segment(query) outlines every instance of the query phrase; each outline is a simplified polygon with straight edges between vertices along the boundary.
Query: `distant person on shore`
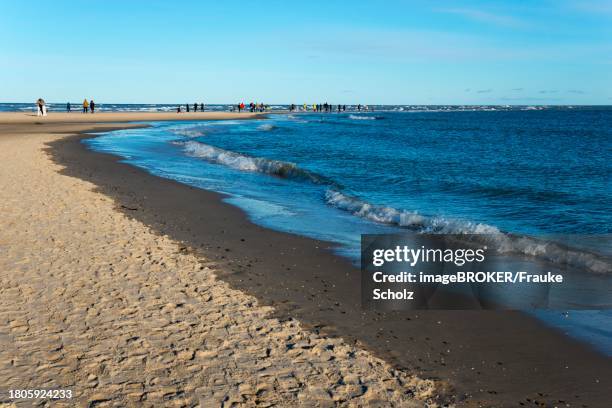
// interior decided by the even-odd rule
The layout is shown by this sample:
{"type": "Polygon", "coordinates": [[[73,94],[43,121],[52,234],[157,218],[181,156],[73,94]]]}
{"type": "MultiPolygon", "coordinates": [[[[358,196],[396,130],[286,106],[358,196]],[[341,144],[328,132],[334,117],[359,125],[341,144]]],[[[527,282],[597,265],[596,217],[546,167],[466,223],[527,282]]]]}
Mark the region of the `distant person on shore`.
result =
{"type": "Polygon", "coordinates": [[[91,99],[89,104],[91,113],[93,114],[95,109],[95,103],[93,99],[91,99]]]}
{"type": "Polygon", "coordinates": [[[198,108],[198,104],[196,103],[194,103],[193,107],[193,111],[196,112],[197,112],[198,108]]]}
{"type": "Polygon", "coordinates": [[[83,105],[83,113],[87,113],[89,109],[89,103],[86,98],[85,100],[84,98],[83,105]]]}
{"type": "Polygon", "coordinates": [[[203,103],[201,103],[201,112],[204,112],[205,108],[203,103]]]}
{"type": "Polygon", "coordinates": [[[42,98],[39,98],[36,103],[37,105],[37,116],[47,116],[47,108],[45,102],[42,98]]]}
{"type": "Polygon", "coordinates": [[[177,108],[177,113],[181,113],[181,107],[180,104],[177,108]]]}
{"type": "Polygon", "coordinates": [[[241,103],[237,104],[238,111],[240,114],[241,110],[241,104],[239,104],[241,103]]]}
{"type": "Polygon", "coordinates": [[[36,102],[37,110],[37,116],[42,116],[43,113],[42,108],[43,104],[43,100],[42,98],[38,98],[36,102]]]}
{"type": "Polygon", "coordinates": [[[186,104],[186,112],[190,112],[190,109],[189,104],[186,104]]]}
{"type": "Polygon", "coordinates": [[[66,109],[66,110],[69,114],[71,111],[71,103],[69,102],[67,102],[66,109]]]}

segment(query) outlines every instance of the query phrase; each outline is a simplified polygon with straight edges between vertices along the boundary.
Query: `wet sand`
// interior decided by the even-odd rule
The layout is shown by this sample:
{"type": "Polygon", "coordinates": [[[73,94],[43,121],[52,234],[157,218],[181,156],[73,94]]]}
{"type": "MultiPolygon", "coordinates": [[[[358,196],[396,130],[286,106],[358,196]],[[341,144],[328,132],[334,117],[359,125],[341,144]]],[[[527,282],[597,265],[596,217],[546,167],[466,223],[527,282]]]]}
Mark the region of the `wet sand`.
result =
{"type": "Polygon", "coordinates": [[[97,195],[111,198],[115,209],[127,218],[149,228],[151,234],[180,242],[187,254],[197,260],[203,259],[218,277],[240,293],[252,295],[259,304],[271,306],[270,317],[281,323],[294,322],[311,335],[327,339],[342,339],[347,345],[382,358],[405,375],[436,379],[435,393],[441,400],[456,399],[460,405],[483,406],[607,406],[611,396],[609,380],[612,373],[610,359],[520,313],[479,311],[462,312],[427,311],[408,313],[378,313],[361,311],[359,295],[359,270],[329,251],[331,244],[265,229],[252,224],[240,210],[223,203],[222,196],[156,177],[136,168],[120,163],[113,156],[87,151],[79,141],[82,136],[56,137],[45,141],[52,159],[65,168],[56,170],[62,174],[94,184],[97,195]]]}

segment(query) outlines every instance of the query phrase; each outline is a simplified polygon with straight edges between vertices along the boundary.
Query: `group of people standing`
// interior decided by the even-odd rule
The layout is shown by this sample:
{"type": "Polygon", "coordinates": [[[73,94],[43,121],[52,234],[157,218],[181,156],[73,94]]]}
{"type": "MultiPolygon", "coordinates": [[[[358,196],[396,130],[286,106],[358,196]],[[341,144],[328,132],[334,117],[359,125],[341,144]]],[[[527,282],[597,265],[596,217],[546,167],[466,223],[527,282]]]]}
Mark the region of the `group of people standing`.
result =
{"type": "MultiPolygon", "coordinates": [[[[202,102],[199,106],[200,111],[203,112],[205,111],[205,106],[202,102]]],[[[198,105],[199,104],[195,103],[193,105],[193,112],[197,112],[198,110],[198,105]]],[[[185,110],[186,112],[190,112],[190,106],[189,104],[185,104],[185,110]]],[[[177,113],[181,113],[182,111],[182,107],[180,104],[177,108],[177,113]]]]}
{"type": "MultiPolygon", "coordinates": [[[[338,104],[334,110],[334,105],[326,103],[322,104],[312,104],[312,112],[333,112],[335,109],[338,112],[342,112],[346,111],[346,105],[342,105],[338,104]]],[[[291,104],[289,107],[290,112],[294,112],[297,109],[295,104],[291,104]]],[[[308,111],[308,105],[303,103],[303,111],[308,111]]]]}
{"type": "MultiPolygon", "coordinates": [[[[255,103],[251,102],[248,107],[251,112],[263,112],[269,110],[269,105],[261,103],[255,103]]],[[[239,112],[244,111],[246,107],[243,101],[239,103],[231,106],[231,110],[233,111],[237,110],[239,112]]],[[[198,107],[198,103],[194,103],[192,109],[193,107],[193,112],[198,112],[198,108],[201,112],[205,112],[205,106],[202,102],[198,107]]],[[[184,112],[191,112],[191,108],[189,104],[185,104],[184,112]]],[[[183,112],[183,105],[178,105],[176,112],[179,113],[183,112]]]]}
{"type": "Polygon", "coordinates": [[[250,111],[253,112],[263,112],[267,110],[269,110],[269,105],[261,103],[253,103],[251,102],[249,106],[250,106],[250,111]]]}
{"type": "MultiPolygon", "coordinates": [[[[269,110],[270,106],[266,104],[260,103],[256,103],[250,102],[248,107],[250,112],[263,112],[269,110]]],[[[233,111],[237,110],[239,112],[244,111],[246,107],[243,101],[239,103],[231,106],[230,110],[233,111]]]]}
{"type": "MultiPolygon", "coordinates": [[[[83,113],[88,113],[89,111],[93,114],[95,110],[96,105],[93,99],[91,99],[88,103],[88,99],[84,99],[82,106],[83,106],[83,113]]],[[[67,111],[70,112],[71,108],[71,106],[69,102],[67,104],[67,111]]]]}
{"type": "MultiPolygon", "coordinates": [[[[310,106],[304,103],[301,110],[305,111],[311,110],[314,112],[342,112],[346,111],[346,105],[334,105],[326,103],[322,104],[313,104],[310,106]]],[[[269,110],[270,106],[262,103],[250,102],[248,106],[250,112],[264,112],[269,110]]],[[[96,104],[93,99],[89,100],[85,99],[82,104],[83,113],[95,113],[96,104]]],[[[36,102],[38,112],[36,116],[47,116],[47,107],[45,101],[40,97],[36,102]]],[[[205,105],[202,103],[194,103],[192,106],[194,112],[205,111],[205,105]]],[[[246,107],[243,101],[238,104],[232,105],[231,110],[233,111],[237,109],[239,112],[244,111],[246,107]]],[[[295,104],[291,104],[288,111],[293,112],[299,109],[295,104]]],[[[72,107],[70,101],[66,105],[66,111],[70,113],[72,107]]],[[[365,110],[369,110],[367,106],[363,107],[361,104],[357,105],[357,110],[360,111],[364,108],[365,110]]],[[[190,112],[192,107],[188,104],[185,104],[185,111],[190,112]]],[[[181,113],[183,110],[182,104],[177,107],[177,113],[181,113]]]]}
{"type": "MultiPolygon", "coordinates": [[[[47,112],[48,108],[43,98],[39,98],[36,102],[37,110],[37,116],[47,116],[47,112]]],[[[83,113],[91,112],[93,114],[95,110],[96,105],[93,99],[90,100],[84,99],[83,104],[83,113]]],[[[71,103],[67,101],[66,108],[66,112],[70,113],[72,108],[71,103]]]]}
{"type": "MultiPolygon", "coordinates": [[[[93,99],[89,101],[85,98],[82,105],[83,107],[83,113],[87,113],[90,112],[93,114],[95,110],[96,105],[93,99]]],[[[39,109],[39,113],[40,113],[44,110],[44,112],[43,116],[46,116],[46,108],[44,102],[41,97],[37,102],[39,109]],[[43,109],[41,109],[41,102],[42,104],[43,109]]],[[[72,110],[72,106],[70,102],[66,102],[66,112],[70,113],[72,110]]]]}

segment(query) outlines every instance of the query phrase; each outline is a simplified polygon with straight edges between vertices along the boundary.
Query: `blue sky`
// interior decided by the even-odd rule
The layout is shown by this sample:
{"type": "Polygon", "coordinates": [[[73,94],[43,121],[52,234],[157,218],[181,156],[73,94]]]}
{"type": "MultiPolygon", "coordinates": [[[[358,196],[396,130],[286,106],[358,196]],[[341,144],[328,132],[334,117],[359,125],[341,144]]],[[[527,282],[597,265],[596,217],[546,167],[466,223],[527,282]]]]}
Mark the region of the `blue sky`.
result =
{"type": "Polygon", "coordinates": [[[99,102],[222,103],[256,100],[270,103],[309,102],[405,104],[612,104],[612,0],[504,1],[290,1],[115,1],[79,2],[58,0],[43,2],[5,1],[0,7],[0,102],[29,102],[41,96],[52,102],[93,98],[99,102]]]}

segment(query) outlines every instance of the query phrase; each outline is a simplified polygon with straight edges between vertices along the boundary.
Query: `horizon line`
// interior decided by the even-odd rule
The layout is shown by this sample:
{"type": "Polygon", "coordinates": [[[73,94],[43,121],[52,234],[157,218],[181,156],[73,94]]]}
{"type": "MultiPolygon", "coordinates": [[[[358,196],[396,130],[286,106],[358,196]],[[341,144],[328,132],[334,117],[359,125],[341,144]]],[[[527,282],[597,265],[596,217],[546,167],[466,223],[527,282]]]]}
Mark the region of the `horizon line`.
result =
{"type": "MultiPolygon", "coordinates": [[[[355,105],[386,106],[612,106],[612,103],[593,103],[589,104],[579,103],[536,103],[532,104],[528,103],[466,103],[394,103],[390,104],[370,103],[342,103],[342,105],[355,105]]],[[[99,105],[176,105],[185,105],[186,103],[140,102],[95,102],[99,105]]],[[[298,106],[305,104],[303,103],[270,102],[263,105],[291,105],[292,103],[298,106]]],[[[0,104],[30,104],[35,105],[36,101],[31,102],[0,102],[0,104]]],[[[229,103],[204,103],[204,105],[236,105],[237,102],[229,103]]],[[[69,100],[64,102],[45,102],[51,104],[59,104],[74,103],[69,100]]],[[[191,106],[194,103],[201,104],[202,102],[187,103],[191,106]]],[[[305,105],[312,105],[314,102],[307,103],[305,105]]],[[[333,105],[338,105],[338,103],[330,103],[333,105]]],[[[243,101],[241,103],[247,103],[243,101]]]]}

